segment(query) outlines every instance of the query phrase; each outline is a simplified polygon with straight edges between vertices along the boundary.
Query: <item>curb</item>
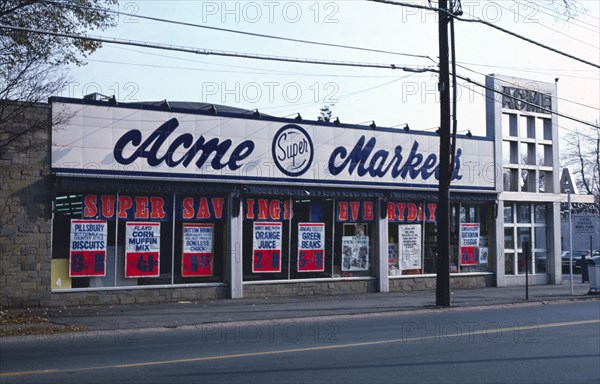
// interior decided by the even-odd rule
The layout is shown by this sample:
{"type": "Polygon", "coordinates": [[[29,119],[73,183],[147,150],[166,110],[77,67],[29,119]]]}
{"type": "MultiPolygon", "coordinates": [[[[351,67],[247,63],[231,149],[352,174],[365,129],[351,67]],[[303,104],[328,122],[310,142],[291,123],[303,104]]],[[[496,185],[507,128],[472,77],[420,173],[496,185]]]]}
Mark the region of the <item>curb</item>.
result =
{"type": "MultiPolygon", "coordinates": [[[[165,332],[179,330],[196,330],[202,327],[215,327],[231,325],[240,326],[282,322],[287,323],[304,323],[314,321],[330,321],[343,318],[351,319],[356,318],[402,315],[406,316],[416,314],[439,313],[464,312],[517,307],[566,304],[586,301],[599,300],[600,296],[587,296],[569,297],[523,301],[512,301],[484,304],[445,307],[431,306],[410,306],[392,309],[382,308],[368,308],[362,311],[358,309],[348,313],[315,315],[284,317],[273,317],[268,319],[240,320],[206,321],[190,324],[176,325],[148,326],[138,325],[137,327],[116,329],[112,328],[99,328],[93,331],[97,335],[103,332],[110,332],[116,337],[128,338],[134,332],[150,333],[165,332]]],[[[42,332],[31,334],[25,333],[20,335],[4,336],[0,338],[4,342],[26,342],[28,338],[35,339],[45,335],[51,335],[52,340],[83,338],[89,339],[90,326],[53,322],[51,317],[45,327],[39,328],[42,332]]],[[[10,327],[17,327],[20,325],[13,325],[10,327]]]]}

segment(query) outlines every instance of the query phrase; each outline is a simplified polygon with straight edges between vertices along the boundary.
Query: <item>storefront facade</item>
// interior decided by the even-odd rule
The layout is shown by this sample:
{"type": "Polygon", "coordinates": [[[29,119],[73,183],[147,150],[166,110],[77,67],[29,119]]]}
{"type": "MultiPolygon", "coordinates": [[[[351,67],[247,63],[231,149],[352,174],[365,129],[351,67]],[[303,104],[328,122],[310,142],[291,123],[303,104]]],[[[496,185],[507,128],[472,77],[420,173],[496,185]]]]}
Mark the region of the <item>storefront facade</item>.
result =
{"type": "MultiPolygon", "coordinates": [[[[2,265],[8,272],[2,276],[3,305],[73,305],[158,302],[183,300],[408,291],[434,288],[438,251],[450,255],[451,286],[464,288],[520,284],[522,240],[534,238],[537,267],[531,270],[533,283],[559,282],[560,264],[553,261],[560,245],[553,243],[556,192],[523,196],[506,191],[502,175],[514,165],[500,166],[506,143],[511,147],[514,137],[499,134],[497,114],[503,115],[502,100],[488,104],[488,133],[486,137],[459,136],[451,190],[451,249],[437,250],[437,199],[439,135],[433,132],[274,118],[247,111],[228,111],[210,106],[131,104],[111,105],[105,101],[52,98],[47,120],[61,123],[31,137],[43,144],[37,151],[28,150],[28,164],[14,164],[14,169],[43,168],[27,177],[9,197],[26,190],[36,191],[33,197],[8,200],[11,212],[27,211],[35,200],[44,210],[29,216],[29,228],[16,222],[3,228],[3,252],[10,257],[2,265]],[[36,251],[22,254],[27,244],[36,251]]],[[[537,141],[515,138],[517,143],[541,145],[547,163],[534,167],[517,163],[516,170],[551,180],[557,177],[554,145],[545,138],[537,141]]],[[[4,179],[16,178],[13,170],[4,179]]]]}

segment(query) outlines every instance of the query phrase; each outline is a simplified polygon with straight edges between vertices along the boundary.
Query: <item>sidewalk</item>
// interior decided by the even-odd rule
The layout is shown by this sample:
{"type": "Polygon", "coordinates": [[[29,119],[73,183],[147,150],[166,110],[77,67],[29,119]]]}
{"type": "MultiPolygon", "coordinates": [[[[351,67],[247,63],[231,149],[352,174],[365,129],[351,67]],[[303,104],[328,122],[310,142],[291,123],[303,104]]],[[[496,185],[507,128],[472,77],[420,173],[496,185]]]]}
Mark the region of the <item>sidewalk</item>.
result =
{"type": "MultiPolygon", "coordinates": [[[[521,303],[543,303],[557,301],[600,300],[600,296],[588,295],[589,283],[580,283],[580,277],[574,282],[574,295],[570,295],[569,281],[563,281],[563,285],[529,286],[529,300],[525,301],[525,287],[513,287],[452,290],[451,308],[435,308],[435,291],[423,291],[396,293],[377,293],[354,295],[298,297],[229,300],[217,300],[197,302],[179,302],[145,305],[97,306],[91,307],[59,308],[34,310],[30,313],[48,318],[48,326],[56,329],[63,327],[66,332],[89,329],[98,330],[168,328],[227,322],[262,321],[388,312],[424,310],[447,310],[483,306],[510,305],[521,303]]],[[[15,324],[3,326],[16,328],[15,324]]]]}
{"type": "Polygon", "coordinates": [[[600,301],[600,296],[588,295],[589,283],[580,283],[580,277],[576,276],[574,283],[574,295],[570,294],[569,280],[563,280],[563,285],[541,285],[529,287],[529,300],[525,300],[525,287],[515,287],[467,289],[452,289],[451,308],[439,308],[435,306],[435,290],[395,293],[374,293],[355,295],[293,297],[230,300],[216,300],[193,302],[186,301],[157,304],[32,309],[28,311],[3,310],[3,319],[18,312],[21,317],[15,315],[16,321],[3,321],[0,326],[0,336],[13,336],[24,334],[74,332],[90,329],[97,330],[171,328],[229,322],[262,321],[376,313],[423,310],[451,310],[485,306],[510,305],[522,303],[543,303],[560,301],[593,300],[600,301]]]}

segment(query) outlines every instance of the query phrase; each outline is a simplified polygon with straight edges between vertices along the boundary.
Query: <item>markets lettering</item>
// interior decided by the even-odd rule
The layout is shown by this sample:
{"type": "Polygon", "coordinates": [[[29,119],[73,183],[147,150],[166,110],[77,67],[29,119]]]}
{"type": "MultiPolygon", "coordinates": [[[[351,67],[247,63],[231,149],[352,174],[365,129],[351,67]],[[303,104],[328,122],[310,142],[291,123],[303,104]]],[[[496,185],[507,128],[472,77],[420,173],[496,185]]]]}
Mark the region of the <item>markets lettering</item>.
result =
{"type": "MultiPolygon", "coordinates": [[[[383,178],[390,174],[392,178],[413,179],[421,178],[427,180],[432,176],[439,181],[439,164],[437,154],[431,153],[427,156],[419,152],[419,143],[415,140],[408,155],[405,159],[402,146],[396,146],[393,152],[383,149],[376,150],[377,139],[373,137],[367,141],[363,134],[352,149],[348,151],[344,146],[339,146],[334,149],[329,159],[329,171],[333,176],[338,175],[345,171],[351,175],[356,172],[358,176],[368,175],[372,177],[383,178]]],[[[462,179],[460,172],[462,151],[459,147],[456,152],[455,165],[452,176],[453,181],[462,179]]]]}

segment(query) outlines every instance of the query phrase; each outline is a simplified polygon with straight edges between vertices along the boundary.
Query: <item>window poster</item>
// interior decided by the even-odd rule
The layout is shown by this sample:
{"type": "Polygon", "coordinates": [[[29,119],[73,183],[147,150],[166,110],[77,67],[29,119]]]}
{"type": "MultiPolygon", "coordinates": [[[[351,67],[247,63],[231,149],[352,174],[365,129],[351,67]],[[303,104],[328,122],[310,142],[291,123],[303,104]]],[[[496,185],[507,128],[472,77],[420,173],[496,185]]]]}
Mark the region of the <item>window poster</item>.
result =
{"type": "Polygon", "coordinates": [[[421,269],[422,251],[422,237],[421,224],[408,224],[404,225],[399,225],[399,266],[401,270],[421,269]]]}
{"type": "Polygon", "coordinates": [[[479,264],[487,264],[488,262],[488,257],[489,251],[488,247],[480,247],[479,258],[479,264]]]}
{"type": "Polygon", "coordinates": [[[298,257],[297,268],[298,272],[320,272],[324,271],[324,255],[325,223],[298,223],[298,257]]]}
{"type": "Polygon", "coordinates": [[[281,272],[282,222],[254,222],[253,240],[252,269],[252,273],[274,273],[281,272]]]}
{"type": "Polygon", "coordinates": [[[128,278],[158,277],[160,273],[159,271],[160,251],[160,222],[126,222],[126,241],[125,264],[125,277],[128,278]]]}
{"type": "Polygon", "coordinates": [[[213,249],[214,224],[187,223],[183,223],[183,244],[182,267],[182,277],[213,276],[213,262],[214,258],[213,249]]]}
{"type": "Polygon", "coordinates": [[[460,266],[466,266],[477,265],[479,261],[479,247],[480,223],[460,223],[460,266]]]}
{"type": "Polygon", "coordinates": [[[342,236],[342,271],[365,271],[369,269],[369,236],[359,235],[355,236],[342,236]]]}
{"type": "Polygon", "coordinates": [[[79,220],[75,219],[71,221],[70,244],[69,267],[69,277],[106,276],[107,223],[105,220],[79,220]]]}

